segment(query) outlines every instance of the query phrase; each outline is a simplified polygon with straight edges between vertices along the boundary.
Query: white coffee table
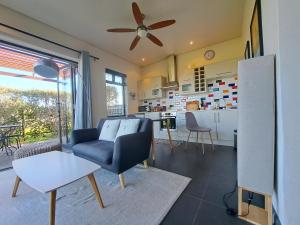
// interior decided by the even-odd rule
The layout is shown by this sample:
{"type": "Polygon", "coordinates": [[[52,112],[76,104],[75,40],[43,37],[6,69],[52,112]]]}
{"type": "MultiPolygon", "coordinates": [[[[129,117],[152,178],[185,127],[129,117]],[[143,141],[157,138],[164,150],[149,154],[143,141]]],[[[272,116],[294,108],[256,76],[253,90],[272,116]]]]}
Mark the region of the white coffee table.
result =
{"type": "Polygon", "coordinates": [[[17,192],[18,187],[21,180],[28,185],[38,191],[44,193],[50,193],[49,225],[55,225],[55,219],[56,193],[57,189],[75,181],[83,177],[87,176],[91,184],[101,208],[105,208],[93,174],[96,170],[100,169],[100,166],[94,163],[79,157],[67,153],[56,151],[51,152],[45,153],[24,158],[15,160],[12,163],[14,170],[17,175],[12,195],[12,197],[15,197],[17,192]]]}

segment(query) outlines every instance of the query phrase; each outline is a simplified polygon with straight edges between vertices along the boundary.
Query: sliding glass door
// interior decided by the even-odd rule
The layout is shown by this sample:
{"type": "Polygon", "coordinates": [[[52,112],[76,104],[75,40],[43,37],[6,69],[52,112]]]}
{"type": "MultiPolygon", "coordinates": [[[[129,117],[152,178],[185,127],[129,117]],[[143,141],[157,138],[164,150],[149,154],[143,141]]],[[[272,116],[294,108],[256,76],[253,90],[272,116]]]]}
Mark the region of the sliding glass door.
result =
{"type": "Polygon", "coordinates": [[[60,69],[59,77],[52,79],[45,78],[33,72],[34,63],[41,58],[49,58],[49,56],[38,53],[3,43],[0,42],[0,106],[1,110],[0,117],[0,169],[6,166],[6,162],[3,164],[3,158],[11,159],[11,155],[18,146],[15,139],[8,137],[14,135],[18,135],[21,143],[27,143],[47,140],[56,139],[64,143],[68,143],[70,133],[73,126],[73,114],[75,78],[75,73],[77,64],[63,59],[51,57],[58,65],[60,69]],[[4,143],[4,139],[10,143],[4,143]]]}

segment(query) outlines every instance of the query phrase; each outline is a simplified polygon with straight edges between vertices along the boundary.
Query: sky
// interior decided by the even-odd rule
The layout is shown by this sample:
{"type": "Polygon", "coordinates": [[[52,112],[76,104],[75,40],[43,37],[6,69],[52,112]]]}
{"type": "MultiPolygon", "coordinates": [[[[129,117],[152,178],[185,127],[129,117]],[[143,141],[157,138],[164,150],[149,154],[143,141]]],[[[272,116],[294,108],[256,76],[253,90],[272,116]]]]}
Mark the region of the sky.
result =
{"type": "MultiPolygon", "coordinates": [[[[57,89],[57,84],[54,82],[49,82],[45,81],[28,79],[20,77],[14,77],[6,76],[2,73],[1,75],[1,72],[7,72],[17,74],[28,75],[32,76],[32,73],[30,72],[17,70],[3,67],[0,67],[0,87],[14,88],[24,90],[52,90],[56,91],[57,89]]],[[[70,87],[68,84],[66,88],[67,89],[69,89],[65,91],[70,91],[70,87]]]]}

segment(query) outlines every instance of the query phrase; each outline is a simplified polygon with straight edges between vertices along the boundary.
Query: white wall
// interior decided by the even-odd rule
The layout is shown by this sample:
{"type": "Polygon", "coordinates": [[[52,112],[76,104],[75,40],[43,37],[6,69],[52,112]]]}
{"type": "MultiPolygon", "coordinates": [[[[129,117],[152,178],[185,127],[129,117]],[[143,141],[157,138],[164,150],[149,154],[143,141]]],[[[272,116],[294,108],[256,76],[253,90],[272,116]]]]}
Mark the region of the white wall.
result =
{"type": "MultiPolygon", "coordinates": [[[[262,0],[262,13],[264,48],[266,54],[276,54],[276,68],[277,72],[276,77],[277,86],[276,90],[277,96],[277,143],[275,169],[275,183],[273,199],[273,205],[280,219],[282,225],[300,225],[300,217],[299,213],[300,209],[299,203],[300,199],[298,193],[300,189],[300,121],[299,117],[300,113],[299,87],[300,79],[299,72],[300,31],[299,26],[300,16],[299,12],[300,4],[300,0],[262,0]]],[[[249,38],[249,27],[255,0],[246,0],[243,37],[245,41],[249,38]]]]}
{"type": "Polygon", "coordinates": [[[279,45],[277,62],[279,62],[278,73],[278,85],[279,89],[278,96],[279,103],[278,120],[279,125],[278,132],[279,139],[277,156],[278,160],[277,165],[276,198],[277,199],[276,206],[280,218],[283,225],[300,225],[300,204],[299,206],[300,198],[299,194],[300,186],[300,110],[299,89],[300,77],[299,73],[300,31],[299,26],[300,16],[299,12],[300,6],[300,0],[278,0],[278,20],[279,24],[278,28],[279,36],[278,40],[279,45]]]}
{"type": "MultiPolygon", "coordinates": [[[[0,20],[2,23],[10,25],[26,31],[46,38],[65,45],[75,49],[88,51],[101,59],[97,61],[92,61],[91,65],[92,73],[92,84],[93,106],[93,121],[95,125],[99,118],[106,116],[106,103],[105,80],[105,68],[108,68],[127,74],[128,80],[128,90],[137,93],[137,81],[139,78],[141,72],[139,67],[123,59],[80,40],[45,24],[14,11],[0,5],[0,20]]],[[[25,46],[30,47],[70,59],[74,60],[78,60],[78,54],[61,48],[45,42],[22,34],[5,28],[0,26],[0,38],[9,41],[25,46]]],[[[136,112],[137,110],[138,100],[133,100],[129,97],[128,113],[136,112]]]]}

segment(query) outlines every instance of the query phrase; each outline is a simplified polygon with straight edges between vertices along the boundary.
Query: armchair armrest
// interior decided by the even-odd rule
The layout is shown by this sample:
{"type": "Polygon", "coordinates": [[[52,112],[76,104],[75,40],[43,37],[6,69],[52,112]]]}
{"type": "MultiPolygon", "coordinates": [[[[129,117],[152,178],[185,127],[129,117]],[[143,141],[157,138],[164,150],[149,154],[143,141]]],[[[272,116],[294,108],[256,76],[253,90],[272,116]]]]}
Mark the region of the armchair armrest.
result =
{"type": "Polygon", "coordinates": [[[97,129],[95,128],[90,128],[88,129],[83,129],[73,130],[71,136],[71,144],[72,146],[76,144],[90,141],[97,140],[99,136],[99,133],[97,129]]]}
{"type": "Polygon", "coordinates": [[[149,155],[151,144],[151,135],[150,135],[146,132],[140,132],[138,133],[130,134],[118,137],[116,140],[114,147],[113,160],[113,165],[115,168],[117,173],[121,173],[130,168],[141,162],[149,157],[149,155]]]}

